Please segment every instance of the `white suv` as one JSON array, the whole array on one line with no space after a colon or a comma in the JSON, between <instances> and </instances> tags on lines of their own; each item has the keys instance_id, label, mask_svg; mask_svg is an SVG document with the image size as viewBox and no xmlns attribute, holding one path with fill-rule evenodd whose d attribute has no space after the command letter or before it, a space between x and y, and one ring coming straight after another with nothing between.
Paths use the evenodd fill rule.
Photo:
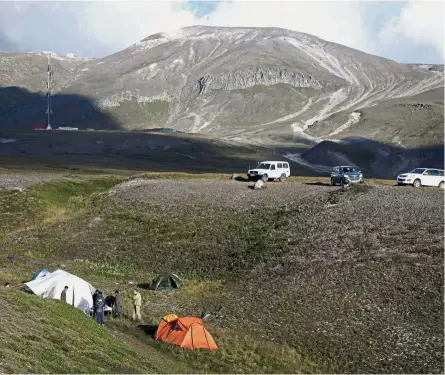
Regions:
<instances>
[{"instance_id":1,"label":"white suv","mask_svg":"<svg viewBox=\"0 0 445 375\"><path fill-rule=\"evenodd\" d=\"M260 179L265 182L271 179L278 179L282 182L288 177L290 176L290 168L288 162L278 161L264 161L259 163L257 167L253 169L249 169L247 173L248 180L256 180Z\"/></svg>"},{"instance_id":2,"label":"white suv","mask_svg":"<svg viewBox=\"0 0 445 375\"><path fill-rule=\"evenodd\" d=\"M415 187L428 186L444 188L444 183L445 179L444 174L444 170L428 168L417 168L408 173L397 175L397 185L411 185Z\"/></svg>"}]
</instances>

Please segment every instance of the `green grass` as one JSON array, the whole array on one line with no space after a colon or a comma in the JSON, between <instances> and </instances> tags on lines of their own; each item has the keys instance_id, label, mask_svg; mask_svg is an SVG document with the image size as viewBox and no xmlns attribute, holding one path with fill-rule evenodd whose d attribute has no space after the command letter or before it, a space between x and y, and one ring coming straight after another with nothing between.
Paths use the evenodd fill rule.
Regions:
<instances>
[{"instance_id":1,"label":"green grass","mask_svg":"<svg viewBox=\"0 0 445 375\"><path fill-rule=\"evenodd\" d=\"M28 295L21 291L5 290L0 291L2 303L2 323L0 327L0 337L2 349L0 353L0 371L16 373L107 373L125 372L130 373L152 372L156 371L149 358L137 352L132 348L112 335L106 330L100 327L92 320L87 318L82 312L56 300L45 300L33 295Z\"/></svg>"},{"instance_id":2,"label":"green grass","mask_svg":"<svg viewBox=\"0 0 445 375\"><path fill-rule=\"evenodd\" d=\"M261 340L257 339L245 334L239 335L232 331L220 331L213 334L218 343L219 349L216 353L212 353L204 351L187 351L163 344L166 350L168 350L176 357L189 363L201 363L200 372L235 373L241 374L250 373L294 373L297 371L300 373L321 373L323 372L319 365L309 360L290 347L277 344L271 341L266 336Z\"/></svg>"},{"instance_id":3,"label":"green grass","mask_svg":"<svg viewBox=\"0 0 445 375\"><path fill-rule=\"evenodd\" d=\"M21 291L2 289L0 293L0 297L3 301L2 318L7 324L0 325L0 337L2 348L0 356L0 368L1 372L24 373L159 373L189 372L194 373L293 373L297 372L308 373L323 372L319 365L300 355L295 349L275 343L266 338L260 339L228 330L209 328L218 344L218 352L190 351L154 340L127 320L105 320L106 329L99 327L94 320L86 318L82 312L56 300L45 300Z\"/></svg>"},{"instance_id":4,"label":"green grass","mask_svg":"<svg viewBox=\"0 0 445 375\"><path fill-rule=\"evenodd\" d=\"M110 188L123 180L121 177L113 177L108 176L87 179L83 178L71 178L66 180L34 185L30 187L24 192L15 190L0 190L0 220L2 220L2 226L0 229L0 237L21 229L25 229L31 226L64 219L86 208L92 196Z\"/></svg>"}]
</instances>

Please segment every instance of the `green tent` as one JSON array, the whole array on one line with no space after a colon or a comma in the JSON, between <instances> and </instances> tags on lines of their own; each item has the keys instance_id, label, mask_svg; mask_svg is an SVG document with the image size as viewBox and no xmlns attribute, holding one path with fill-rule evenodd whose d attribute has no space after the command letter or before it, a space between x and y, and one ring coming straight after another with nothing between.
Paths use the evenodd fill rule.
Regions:
<instances>
[{"instance_id":1,"label":"green tent","mask_svg":"<svg viewBox=\"0 0 445 375\"><path fill-rule=\"evenodd\" d=\"M182 286L183 282L176 274L170 273L171 274L166 274L160 275L155 279L154 279L150 285L150 289L155 290L164 290L174 288L179 288Z\"/></svg>"}]
</instances>

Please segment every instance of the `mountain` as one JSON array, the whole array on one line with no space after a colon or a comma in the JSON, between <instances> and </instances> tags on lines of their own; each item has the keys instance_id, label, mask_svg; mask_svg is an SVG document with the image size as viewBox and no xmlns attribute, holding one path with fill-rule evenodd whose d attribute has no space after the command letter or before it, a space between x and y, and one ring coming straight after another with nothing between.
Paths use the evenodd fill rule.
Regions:
<instances>
[{"instance_id":1,"label":"mountain","mask_svg":"<svg viewBox=\"0 0 445 375\"><path fill-rule=\"evenodd\" d=\"M306 34L277 28L236 28L193 26L168 33L154 34L117 53L99 59L84 61L69 59L56 60L53 69L57 77L56 89L61 97L53 100L54 124L73 125L83 128L106 129L108 124L98 122L95 113L101 112L112 118L122 129L131 130L166 127L189 133L205 133L234 142L243 142L291 146L302 142L313 146L324 140L348 140L358 138L396 144L401 147L421 147L443 143L443 97L444 78L443 65L402 64L362 52ZM33 54L0 54L0 82L36 91L42 88L46 66L44 56ZM28 127L38 119L44 120L45 105L43 101L31 103L12 113L7 111L17 100L10 99L10 105L0 113L0 124L10 128ZM4 60L14 59L20 63L9 62L5 80Z\"/></svg>"}]
</instances>

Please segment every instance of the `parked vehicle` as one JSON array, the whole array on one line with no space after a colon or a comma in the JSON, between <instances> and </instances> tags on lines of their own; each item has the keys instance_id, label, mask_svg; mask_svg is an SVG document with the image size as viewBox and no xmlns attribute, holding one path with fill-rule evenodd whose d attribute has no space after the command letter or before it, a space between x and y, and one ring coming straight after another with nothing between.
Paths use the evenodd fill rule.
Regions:
<instances>
[{"instance_id":1,"label":"parked vehicle","mask_svg":"<svg viewBox=\"0 0 445 375\"><path fill-rule=\"evenodd\" d=\"M352 183L364 183L364 177L362 172L351 166L336 166L332 168L331 177L331 185L335 186L337 185L344 185Z\"/></svg>"},{"instance_id":2,"label":"parked vehicle","mask_svg":"<svg viewBox=\"0 0 445 375\"><path fill-rule=\"evenodd\" d=\"M265 182L271 179L278 179L282 182L288 177L290 176L290 168L288 162L280 161L264 161L259 163L257 167L253 169L249 169L247 173L248 180L256 180L260 179Z\"/></svg>"},{"instance_id":3,"label":"parked vehicle","mask_svg":"<svg viewBox=\"0 0 445 375\"><path fill-rule=\"evenodd\" d=\"M408 173L401 174L397 176L397 185L411 185L415 187L427 186L434 187L444 188L445 186L444 180L445 182L444 170L429 168L417 168Z\"/></svg>"}]
</instances>

